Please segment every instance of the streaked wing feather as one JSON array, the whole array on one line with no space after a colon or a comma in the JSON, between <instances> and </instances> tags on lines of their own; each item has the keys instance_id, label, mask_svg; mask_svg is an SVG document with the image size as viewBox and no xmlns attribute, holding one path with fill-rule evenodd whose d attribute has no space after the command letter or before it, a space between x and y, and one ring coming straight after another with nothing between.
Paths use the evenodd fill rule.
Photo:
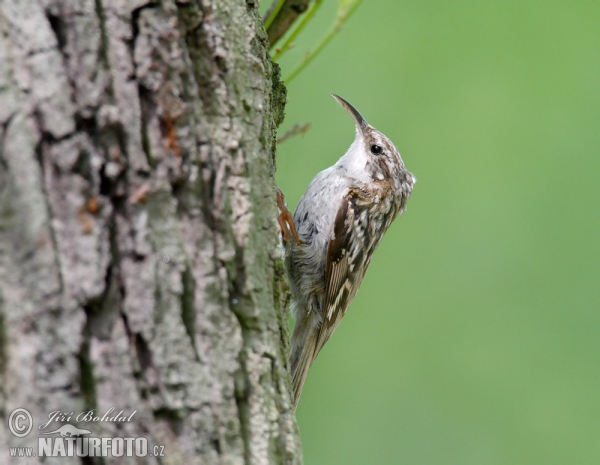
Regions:
<instances>
[{"instance_id":1,"label":"streaked wing feather","mask_svg":"<svg viewBox=\"0 0 600 465\"><path fill-rule=\"evenodd\" d=\"M313 358L314 359L337 327L354 297L361 283L366 270L362 263L365 252L361 246L352 258L353 242L357 240L356 233L356 220L359 214L359 209L355 202L357 191L351 192L342 200L335 219L332 236L328 244L325 272L325 288L323 308L323 320L319 332Z\"/></svg>"}]
</instances>

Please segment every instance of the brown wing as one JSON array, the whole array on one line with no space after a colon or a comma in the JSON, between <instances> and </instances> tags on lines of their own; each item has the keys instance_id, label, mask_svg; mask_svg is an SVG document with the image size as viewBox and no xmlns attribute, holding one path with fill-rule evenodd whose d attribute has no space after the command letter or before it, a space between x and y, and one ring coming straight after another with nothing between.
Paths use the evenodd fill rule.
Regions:
<instances>
[{"instance_id":1,"label":"brown wing","mask_svg":"<svg viewBox=\"0 0 600 465\"><path fill-rule=\"evenodd\" d=\"M334 221L333 232L328 244L325 272L325 295L323 305L323 319L317 339L313 360L335 330L353 299L362 281L369 261L370 235L367 218L365 202L359 200L360 190L352 190L345 196L340 205Z\"/></svg>"}]
</instances>

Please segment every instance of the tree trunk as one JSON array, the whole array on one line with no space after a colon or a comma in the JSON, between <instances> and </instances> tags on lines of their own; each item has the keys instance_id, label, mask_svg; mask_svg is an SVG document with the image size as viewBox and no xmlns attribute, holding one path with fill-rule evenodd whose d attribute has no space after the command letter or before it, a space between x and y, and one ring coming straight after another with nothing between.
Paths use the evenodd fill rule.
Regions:
<instances>
[{"instance_id":1,"label":"tree trunk","mask_svg":"<svg viewBox=\"0 0 600 465\"><path fill-rule=\"evenodd\" d=\"M287 365L288 340L285 279L277 246L278 229L274 185L276 129L283 117L285 90L268 55L267 39L254 0L0 0L0 417L0 463L164 463L233 464L302 463ZM164 457L47 458L12 459L8 447L31 446L37 455L38 437L67 423L92 431L89 437L147 437L149 446L164 445ZM16 408L28 409L33 419L33 430L21 439L6 425ZM87 421L80 415L91 410L99 417L112 409L131 419ZM63 414L44 427L57 410Z\"/></svg>"}]
</instances>

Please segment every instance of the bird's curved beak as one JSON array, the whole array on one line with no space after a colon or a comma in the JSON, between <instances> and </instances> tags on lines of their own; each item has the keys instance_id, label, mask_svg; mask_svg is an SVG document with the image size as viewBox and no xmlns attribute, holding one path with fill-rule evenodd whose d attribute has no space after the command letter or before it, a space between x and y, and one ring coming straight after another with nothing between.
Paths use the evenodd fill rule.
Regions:
<instances>
[{"instance_id":1,"label":"bird's curved beak","mask_svg":"<svg viewBox=\"0 0 600 465\"><path fill-rule=\"evenodd\" d=\"M348 113L352 116L356 123L357 128L360 133L364 135L365 129L367 128L368 124L358 110L347 101L338 95L334 94L330 94L348 111Z\"/></svg>"}]
</instances>

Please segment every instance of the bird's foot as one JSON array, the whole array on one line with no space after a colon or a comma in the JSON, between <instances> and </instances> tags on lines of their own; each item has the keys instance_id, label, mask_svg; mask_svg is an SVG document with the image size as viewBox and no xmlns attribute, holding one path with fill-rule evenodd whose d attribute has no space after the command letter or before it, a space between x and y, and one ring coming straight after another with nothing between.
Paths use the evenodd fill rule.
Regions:
<instances>
[{"instance_id":1,"label":"bird's foot","mask_svg":"<svg viewBox=\"0 0 600 465\"><path fill-rule=\"evenodd\" d=\"M290 239L290 232L298 246L302 243L299 238L293 221L293 217L285 202L285 198L280 188L276 187L277 191L276 196L277 206L279 210L278 220L281 230L284 243L285 245Z\"/></svg>"}]
</instances>

